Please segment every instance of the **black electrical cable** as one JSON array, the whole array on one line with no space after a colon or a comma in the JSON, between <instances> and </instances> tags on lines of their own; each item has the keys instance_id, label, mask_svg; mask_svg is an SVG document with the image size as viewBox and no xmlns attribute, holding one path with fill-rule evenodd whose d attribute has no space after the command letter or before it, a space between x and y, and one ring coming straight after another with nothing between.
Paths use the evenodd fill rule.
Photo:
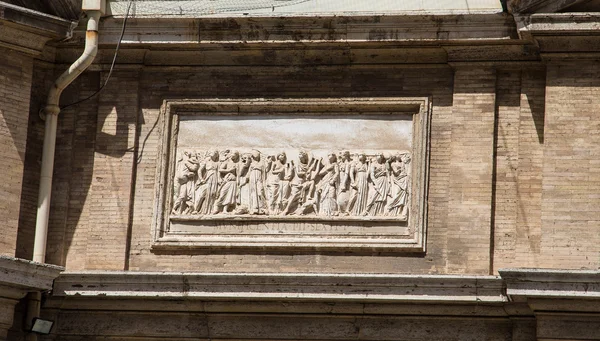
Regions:
<instances>
[{"instance_id":1,"label":"black electrical cable","mask_svg":"<svg viewBox=\"0 0 600 341\"><path fill-rule=\"evenodd\" d=\"M107 84L110 78L114 68L122 39L123 39L131 6L134 1L129 1L128 7L125 15L121 32L120 37L117 43L115 51L109 72L105 81L98 90L91 95L83 99L67 105L60 109L63 110L69 107L79 104L88 100L100 93Z\"/></svg>"}]
</instances>

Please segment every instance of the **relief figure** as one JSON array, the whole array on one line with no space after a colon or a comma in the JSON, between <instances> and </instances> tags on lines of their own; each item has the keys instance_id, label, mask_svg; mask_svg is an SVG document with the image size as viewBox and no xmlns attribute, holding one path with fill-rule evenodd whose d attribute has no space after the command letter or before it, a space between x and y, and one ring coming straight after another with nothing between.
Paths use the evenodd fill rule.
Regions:
<instances>
[{"instance_id":1,"label":"relief figure","mask_svg":"<svg viewBox=\"0 0 600 341\"><path fill-rule=\"evenodd\" d=\"M386 209L386 215L395 216L403 215L404 211L407 210L408 196L408 176L406 168L401 155L397 154L394 158L393 162L390 163L390 172L391 196L390 201Z\"/></svg>"},{"instance_id":2,"label":"relief figure","mask_svg":"<svg viewBox=\"0 0 600 341\"><path fill-rule=\"evenodd\" d=\"M179 161L176 173L176 178L174 190L175 196L174 204L172 210L173 214L187 214L191 212L193 207L195 185L196 177L199 165L195 156L189 151L185 151Z\"/></svg>"},{"instance_id":3,"label":"relief figure","mask_svg":"<svg viewBox=\"0 0 600 341\"><path fill-rule=\"evenodd\" d=\"M330 216L338 215L337 192L337 188L339 176L339 166L337 162L337 157L335 153L330 153L328 156L328 165L323 167L319 172L320 178L317 190L319 200L318 211L319 215Z\"/></svg>"},{"instance_id":4,"label":"relief figure","mask_svg":"<svg viewBox=\"0 0 600 341\"><path fill-rule=\"evenodd\" d=\"M249 173L251 160L251 154L243 154L240 159L240 162L238 166L238 183L237 206L235 212L237 214L247 214L250 203Z\"/></svg>"},{"instance_id":5,"label":"relief figure","mask_svg":"<svg viewBox=\"0 0 600 341\"><path fill-rule=\"evenodd\" d=\"M237 185L238 179L237 175L239 156L239 152L233 151L219 167L220 181L221 186L218 193L218 196L215 202L213 214L232 212L235 207L237 194Z\"/></svg>"},{"instance_id":6,"label":"relief figure","mask_svg":"<svg viewBox=\"0 0 600 341\"><path fill-rule=\"evenodd\" d=\"M259 151L253 150L251 154L251 162L249 168L248 182L250 198L248 206L248 210L250 214L265 214L266 204L266 198L264 188L264 180L266 168L265 162L261 159L261 155Z\"/></svg>"},{"instance_id":7,"label":"relief figure","mask_svg":"<svg viewBox=\"0 0 600 341\"><path fill-rule=\"evenodd\" d=\"M286 169L285 170L287 160L286 155L283 151L275 157L271 156L268 158L267 167L267 182L266 186L267 190L267 199L269 214L279 214L283 208L282 205L282 189L281 185Z\"/></svg>"},{"instance_id":8,"label":"relief figure","mask_svg":"<svg viewBox=\"0 0 600 341\"><path fill-rule=\"evenodd\" d=\"M352 215L357 216L361 216L366 212L369 188L368 180L369 176L369 166L366 160L366 156L364 153L360 153L357 160L351 168L350 174L352 191L349 202L349 207L350 205Z\"/></svg>"},{"instance_id":9,"label":"relief figure","mask_svg":"<svg viewBox=\"0 0 600 341\"><path fill-rule=\"evenodd\" d=\"M370 189L366 211L362 214L367 214L375 216L379 215L383 215L389 189L389 164L385 159L384 155L380 153L376 157L375 161L370 164L369 175L372 185Z\"/></svg>"},{"instance_id":10,"label":"relief figure","mask_svg":"<svg viewBox=\"0 0 600 341\"><path fill-rule=\"evenodd\" d=\"M349 151L342 151L338 159L338 164L339 174L337 188L337 201L339 213L344 215L348 215L350 214L348 205L350 197L350 170L352 161L351 160Z\"/></svg>"},{"instance_id":11,"label":"relief figure","mask_svg":"<svg viewBox=\"0 0 600 341\"><path fill-rule=\"evenodd\" d=\"M292 160L292 165L294 168L295 175L290 184L290 194L285 208L282 214L285 215L289 214L294 210L301 208L303 204L307 202L310 198L310 194L313 190L314 186L314 180L312 180L313 172L315 170L317 162L314 158L309 158L307 153L302 150L299 154L299 163L295 167Z\"/></svg>"},{"instance_id":12,"label":"relief figure","mask_svg":"<svg viewBox=\"0 0 600 341\"><path fill-rule=\"evenodd\" d=\"M408 220L411 185L411 155L407 152L394 151L393 157L384 157L383 152L374 152L353 154L349 151L331 152L322 157L315 156L305 151L300 151L296 159L289 160L285 152L262 154L259 150L241 151L227 149L202 151L185 150L177 153L179 157L174 171L171 215L267 215L271 216L308 215L323 217L385 217Z\"/></svg>"},{"instance_id":13,"label":"relief figure","mask_svg":"<svg viewBox=\"0 0 600 341\"><path fill-rule=\"evenodd\" d=\"M207 152L205 160L201 165L198 174L199 180L196 185L196 195L193 214L205 215L211 212L217 197L219 182L219 154L217 150Z\"/></svg>"},{"instance_id":14,"label":"relief figure","mask_svg":"<svg viewBox=\"0 0 600 341\"><path fill-rule=\"evenodd\" d=\"M292 162L286 162L282 180L280 183L281 195L280 193L281 201L281 206L282 210L286 208L288 204L289 198L291 195L291 188L290 183L295 175L294 167Z\"/></svg>"}]
</instances>

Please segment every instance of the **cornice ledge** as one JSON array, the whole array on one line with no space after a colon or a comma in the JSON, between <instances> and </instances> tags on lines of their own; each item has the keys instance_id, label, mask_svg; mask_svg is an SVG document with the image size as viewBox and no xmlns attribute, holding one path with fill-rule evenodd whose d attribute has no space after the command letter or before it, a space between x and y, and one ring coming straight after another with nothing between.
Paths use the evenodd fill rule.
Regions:
<instances>
[{"instance_id":1,"label":"cornice ledge","mask_svg":"<svg viewBox=\"0 0 600 341\"><path fill-rule=\"evenodd\" d=\"M97 271L63 272L55 282L53 296L66 298L135 299L153 298L157 299L236 300L263 300L357 302L401 302L496 303L502 303L507 301L502 280L493 276L420 275L326 274L280 273L203 273L157 272Z\"/></svg>"},{"instance_id":2,"label":"cornice ledge","mask_svg":"<svg viewBox=\"0 0 600 341\"><path fill-rule=\"evenodd\" d=\"M52 289L53 280L65 269L63 267L47 264L43 264L27 260L5 256L0 256L0 272L3 276L0 276L0 285L33 291L43 291Z\"/></svg>"},{"instance_id":3,"label":"cornice ledge","mask_svg":"<svg viewBox=\"0 0 600 341\"><path fill-rule=\"evenodd\" d=\"M600 271L596 270L568 270L546 269L501 269L499 272L502 279L506 282L507 294L511 301L520 302L535 298L587 299L600 300Z\"/></svg>"},{"instance_id":4,"label":"cornice ledge","mask_svg":"<svg viewBox=\"0 0 600 341\"><path fill-rule=\"evenodd\" d=\"M509 4L508 8L511 13L543 13L541 12L550 13L557 12L565 10L572 6L590 1L591 0L509 0Z\"/></svg>"},{"instance_id":5,"label":"cornice ledge","mask_svg":"<svg viewBox=\"0 0 600 341\"><path fill-rule=\"evenodd\" d=\"M522 23L519 28L519 32L526 32L530 34L537 35L571 34L578 35L600 35L600 13L561 13L539 14L533 14L529 16L519 16Z\"/></svg>"},{"instance_id":6,"label":"cornice ledge","mask_svg":"<svg viewBox=\"0 0 600 341\"><path fill-rule=\"evenodd\" d=\"M51 40L60 40L70 37L73 26L73 22L57 17L6 3L0 2L0 45L5 47L32 55L39 55L47 42Z\"/></svg>"},{"instance_id":7,"label":"cornice ledge","mask_svg":"<svg viewBox=\"0 0 600 341\"><path fill-rule=\"evenodd\" d=\"M130 24L122 42L127 45L140 44L217 44L262 43L336 43L392 42L407 43L453 44L466 42L481 44L497 43L501 44L514 43L517 36L516 27L512 16L497 12L471 13L426 13L419 12L415 13L346 16L342 15L320 16L197 18L173 17L138 17L130 18ZM100 44L114 44L119 39L122 23L122 18L105 18L101 26ZM76 33L79 38L83 37L83 29L81 26Z\"/></svg>"}]
</instances>

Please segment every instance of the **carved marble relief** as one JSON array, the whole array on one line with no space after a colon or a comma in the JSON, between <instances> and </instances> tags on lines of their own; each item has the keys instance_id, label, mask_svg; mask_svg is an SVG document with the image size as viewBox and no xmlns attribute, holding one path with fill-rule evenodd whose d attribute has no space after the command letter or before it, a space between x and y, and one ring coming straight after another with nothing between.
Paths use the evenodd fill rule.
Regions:
<instances>
[{"instance_id":1,"label":"carved marble relief","mask_svg":"<svg viewBox=\"0 0 600 341\"><path fill-rule=\"evenodd\" d=\"M367 154L355 151L330 152L324 157L319 157L308 151L300 151L295 155L263 153L258 150L243 150L224 149L200 151L185 150L179 153L175 170L171 215L175 217L204 218L230 216L304 217L311 216L332 219L336 217L365 218L376 217L408 220L411 189L411 153L404 151L389 153L382 152Z\"/></svg>"},{"instance_id":2,"label":"carved marble relief","mask_svg":"<svg viewBox=\"0 0 600 341\"><path fill-rule=\"evenodd\" d=\"M153 232L154 236L153 250L187 252L191 249L245 250L249 249L291 251L327 250L333 252L377 251L386 252L424 252L426 243L430 104L427 98L358 98L324 99L180 100L166 100L162 108L162 125L156 177Z\"/></svg>"}]
</instances>

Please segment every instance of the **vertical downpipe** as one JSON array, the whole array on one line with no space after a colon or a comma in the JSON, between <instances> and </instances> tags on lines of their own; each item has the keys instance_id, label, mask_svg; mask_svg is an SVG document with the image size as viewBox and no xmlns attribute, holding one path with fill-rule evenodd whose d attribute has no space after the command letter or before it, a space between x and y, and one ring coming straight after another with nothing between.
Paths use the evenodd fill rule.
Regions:
<instances>
[{"instance_id":1,"label":"vertical downpipe","mask_svg":"<svg viewBox=\"0 0 600 341\"><path fill-rule=\"evenodd\" d=\"M89 5L96 5L96 9L85 11L89 18L87 25L85 46L83 54L56 80L48 94L47 104L44 109L45 117L45 128L42 161L38 199L38 208L37 212L33 256L33 261L41 263L45 262L51 194L58 118L60 111L59 102L62 91L78 77L94 61L98 48L98 25L105 0L96 0L89 3ZM40 291L28 293L27 300L27 308L25 324L26 330L31 331L33 318L40 316L42 295ZM26 341L38 341L38 335L30 331L26 336Z\"/></svg>"},{"instance_id":2,"label":"vertical downpipe","mask_svg":"<svg viewBox=\"0 0 600 341\"><path fill-rule=\"evenodd\" d=\"M83 53L55 82L48 95L48 99L47 104L44 109L46 119L41 172L38 200L38 209L37 213L33 257L33 261L41 263L45 263L45 258L47 237L54 162L56 136L58 116L60 112L59 101L62 91L78 77L93 61L96 55L98 47L98 24L101 13L99 10L87 11L89 17L87 26L85 48Z\"/></svg>"}]
</instances>

